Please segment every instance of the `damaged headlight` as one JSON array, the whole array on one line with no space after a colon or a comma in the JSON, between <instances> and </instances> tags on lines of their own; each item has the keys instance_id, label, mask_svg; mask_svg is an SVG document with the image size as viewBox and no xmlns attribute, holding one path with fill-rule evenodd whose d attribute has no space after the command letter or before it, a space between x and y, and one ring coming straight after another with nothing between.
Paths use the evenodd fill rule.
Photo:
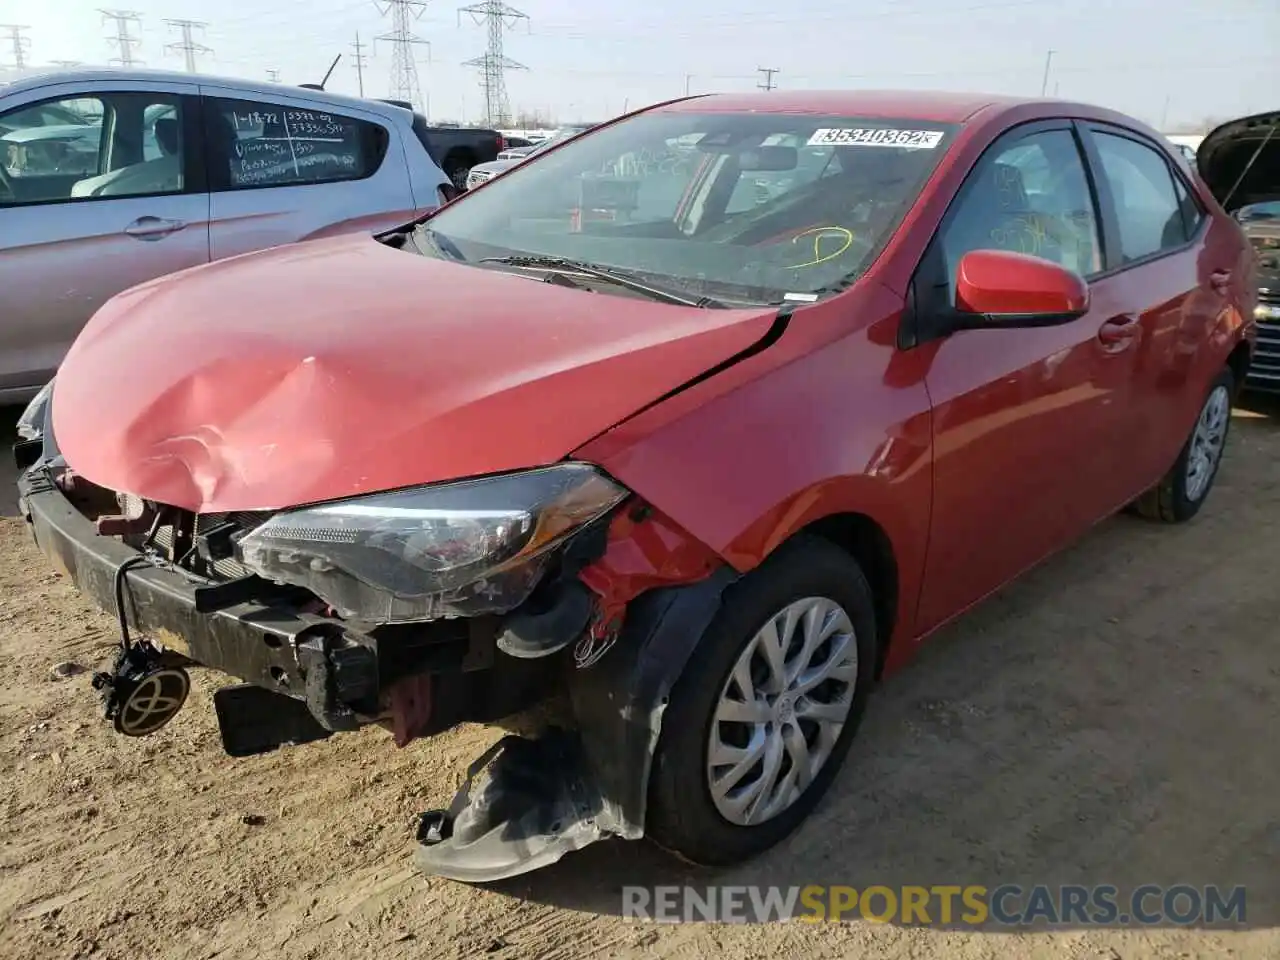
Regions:
<instances>
[{"instance_id":1,"label":"damaged headlight","mask_svg":"<svg viewBox=\"0 0 1280 960\"><path fill-rule=\"evenodd\" d=\"M535 587L554 548L583 525L605 514L629 494L588 464L568 463L509 475L408 489L282 512L244 536L237 545L238 558L248 569L267 579L308 588L345 618L380 623L403 622L507 612L524 601Z\"/></svg>"},{"instance_id":2,"label":"damaged headlight","mask_svg":"<svg viewBox=\"0 0 1280 960\"><path fill-rule=\"evenodd\" d=\"M19 439L25 441L35 441L43 438L46 413L54 382L50 380L37 394L28 405L19 418L16 424L16 434Z\"/></svg>"}]
</instances>

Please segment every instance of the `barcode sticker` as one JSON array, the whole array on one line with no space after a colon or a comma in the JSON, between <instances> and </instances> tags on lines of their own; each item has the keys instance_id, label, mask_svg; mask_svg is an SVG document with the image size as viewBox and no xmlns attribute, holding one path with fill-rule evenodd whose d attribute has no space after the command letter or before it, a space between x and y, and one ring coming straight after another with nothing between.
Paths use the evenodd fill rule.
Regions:
<instances>
[{"instance_id":1,"label":"barcode sticker","mask_svg":"<svg viewBox=\"0 0 1280 960\"><path fill-rule=\"evenodd\" d=\"M807 146L859 146L890 147L910 149L935 149L944 137L943 131L929 130L913 130L889 128L822 128L815 131L807 142Z\"/></svg>"}]
</instances>

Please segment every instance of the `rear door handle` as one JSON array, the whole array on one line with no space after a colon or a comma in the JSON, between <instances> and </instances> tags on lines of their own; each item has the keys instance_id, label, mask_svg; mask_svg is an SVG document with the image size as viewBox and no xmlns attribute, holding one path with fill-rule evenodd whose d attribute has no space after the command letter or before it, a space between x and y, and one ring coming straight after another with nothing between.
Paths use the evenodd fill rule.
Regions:
<instances>
[{"instance_id":1,"label":"rear door handle","mask_svg":"<svg viewBox=\"0 0 1280 960\"><path fill-rule=\"evenodd\" d=\"M188 226L185 221L151 216L144 216L135 220L125 227L124 232L137 239L144 240L159 240Z\"/></svg>"},{"instance_id":2,"label":"rear door handle","mask_svg":"<svg viewBox=\"0 0 1280 960\"><path fill-rule=\"evenodd\" d=\"M1100 342L1109 347L1122 347L1126 345L1137 337L1141 328L1140 319L1132 315L1123 314L1108 319L1100 327L1097 335Z\"/></svg>"},{"instance_id":3,"label":"rear door handle","mask_svg":"<svg viewBox=\"0 0 1280 960\"><path fill-rule=\"evenodd\" d=\"M1210 284L1213 289L1218 292L1225 292L1231 281L1233 273L1229 270L1213 270L1210 275Z\"/></svg>"}]
</instances>

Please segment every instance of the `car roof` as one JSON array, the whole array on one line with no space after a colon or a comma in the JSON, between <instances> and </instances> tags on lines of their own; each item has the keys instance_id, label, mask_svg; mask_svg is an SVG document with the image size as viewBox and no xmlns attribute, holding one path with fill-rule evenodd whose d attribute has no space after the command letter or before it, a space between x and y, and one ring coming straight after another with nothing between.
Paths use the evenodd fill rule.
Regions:
<instances>
[{"instance_id":1,"label":"car roof","mask_svg":"<svg viewBox=\"0 0 1280 960\"><path fill-rule=\"evenodd\" d=\"M678 100L659 106L659 110L686 112L720 111L725 112L806 113L860 117L908 118L943 123L963 123L984 109L995 106L1007 108L1039 101L1031 99L987 94L940 91L890 90L775 90L766 92L709 94Z\"/></svg>"},{"instance_id":2,"label":"car roof","mask_svg":"<svg viewBox=\"0 0 1280 960\"><path fill-rule=\"evenodd\" d=\"M19 79L0 87L0 95L6 96L57 83L159 82L196 84L234 88L249 94L298 97L331 104L337 107L347 106L394 116L410 114L405 108L377 100L354 97L336 93L272 82L168 70L132 68L88 67L84 68L54 69L26 75Z\"/></svg>"}]
</instances>

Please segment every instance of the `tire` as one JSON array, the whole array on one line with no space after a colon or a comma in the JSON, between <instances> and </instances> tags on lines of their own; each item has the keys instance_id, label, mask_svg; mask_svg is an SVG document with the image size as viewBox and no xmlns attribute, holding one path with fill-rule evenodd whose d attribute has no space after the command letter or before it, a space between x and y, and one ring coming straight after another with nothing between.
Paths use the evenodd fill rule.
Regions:
<instances>
[{"instance_id":1,"label":"tire","mask_svg":"<svg viewBox=\"0 0 1280 960\"><path fill-rule=\"evenodd\" d=\"M720 610L708 627L670 696L653 762L646 832L658 845L696 865L721 866L742 862L771 848L796 829L822 797L838 771L859 725L874 679L877 650L875 612L870 588L857 562L837 546L819 538L801 534L727 591ZM783 697L791 706L775 701L769 723L712 722L723 697L732 692L735 700L747 700L731 674L750 648L757 645L757 634L796 603L811 604L819 599L832 605L822 623L851 625L853 638L844 640L844 654L833 651L847 631L837 628L833 639L818 644L808 662L844 662L838 678L816 686L799 698ZM820 745L826 758L818 764L806 789L790 788L790 799L772 811L741 801L742 794L716 799L711 792L711 735L736 743L768 741L775 730L773 747L782 757L776 783L785 784L797 768L784 744ZM822 701L848 707L842 725L822 727L806 717ZM762 768L763 761L743 770L735 786L742 789ZM765 667L761 656L754 657L755 673ZM853 668L846 663L851 651L857 651ZM806 734L803 741L796 741L796 731ZM771 685L762 679L756 689ZM847 616L842 622L836 608Z\"/></svg>"},{"instance_id":2,"label":"tire","mask_svg":"<svg viewBox=\"0 0 1280 960\"><path fill-rule=\"evenodd\" d=\"M448 167L444 171L457 190L465 192L467 189L467 180L471 167L464 162L458 162Z\"/></svg>"},{"instance_id":3,"label":"tire","mask_svg":"<svg viewBox=\"0 0 1280 960\"><path fill-rule=\"evenodd\" d=\"M1229 433L1231 404L1236 392L1234 376L1230 368L1224 368L1211 385L1189 436L1173 466L1159 483L1147 491L1133 503L1134 512L1147 519L1167 523L1181 523L1192 519L1200 510L1212 490L1222 459ZM1201 454L1205 454L1208 442L1207 461ZM1216 445L1211 441L1216 436Z\"/></svg>"}]
</instances>

